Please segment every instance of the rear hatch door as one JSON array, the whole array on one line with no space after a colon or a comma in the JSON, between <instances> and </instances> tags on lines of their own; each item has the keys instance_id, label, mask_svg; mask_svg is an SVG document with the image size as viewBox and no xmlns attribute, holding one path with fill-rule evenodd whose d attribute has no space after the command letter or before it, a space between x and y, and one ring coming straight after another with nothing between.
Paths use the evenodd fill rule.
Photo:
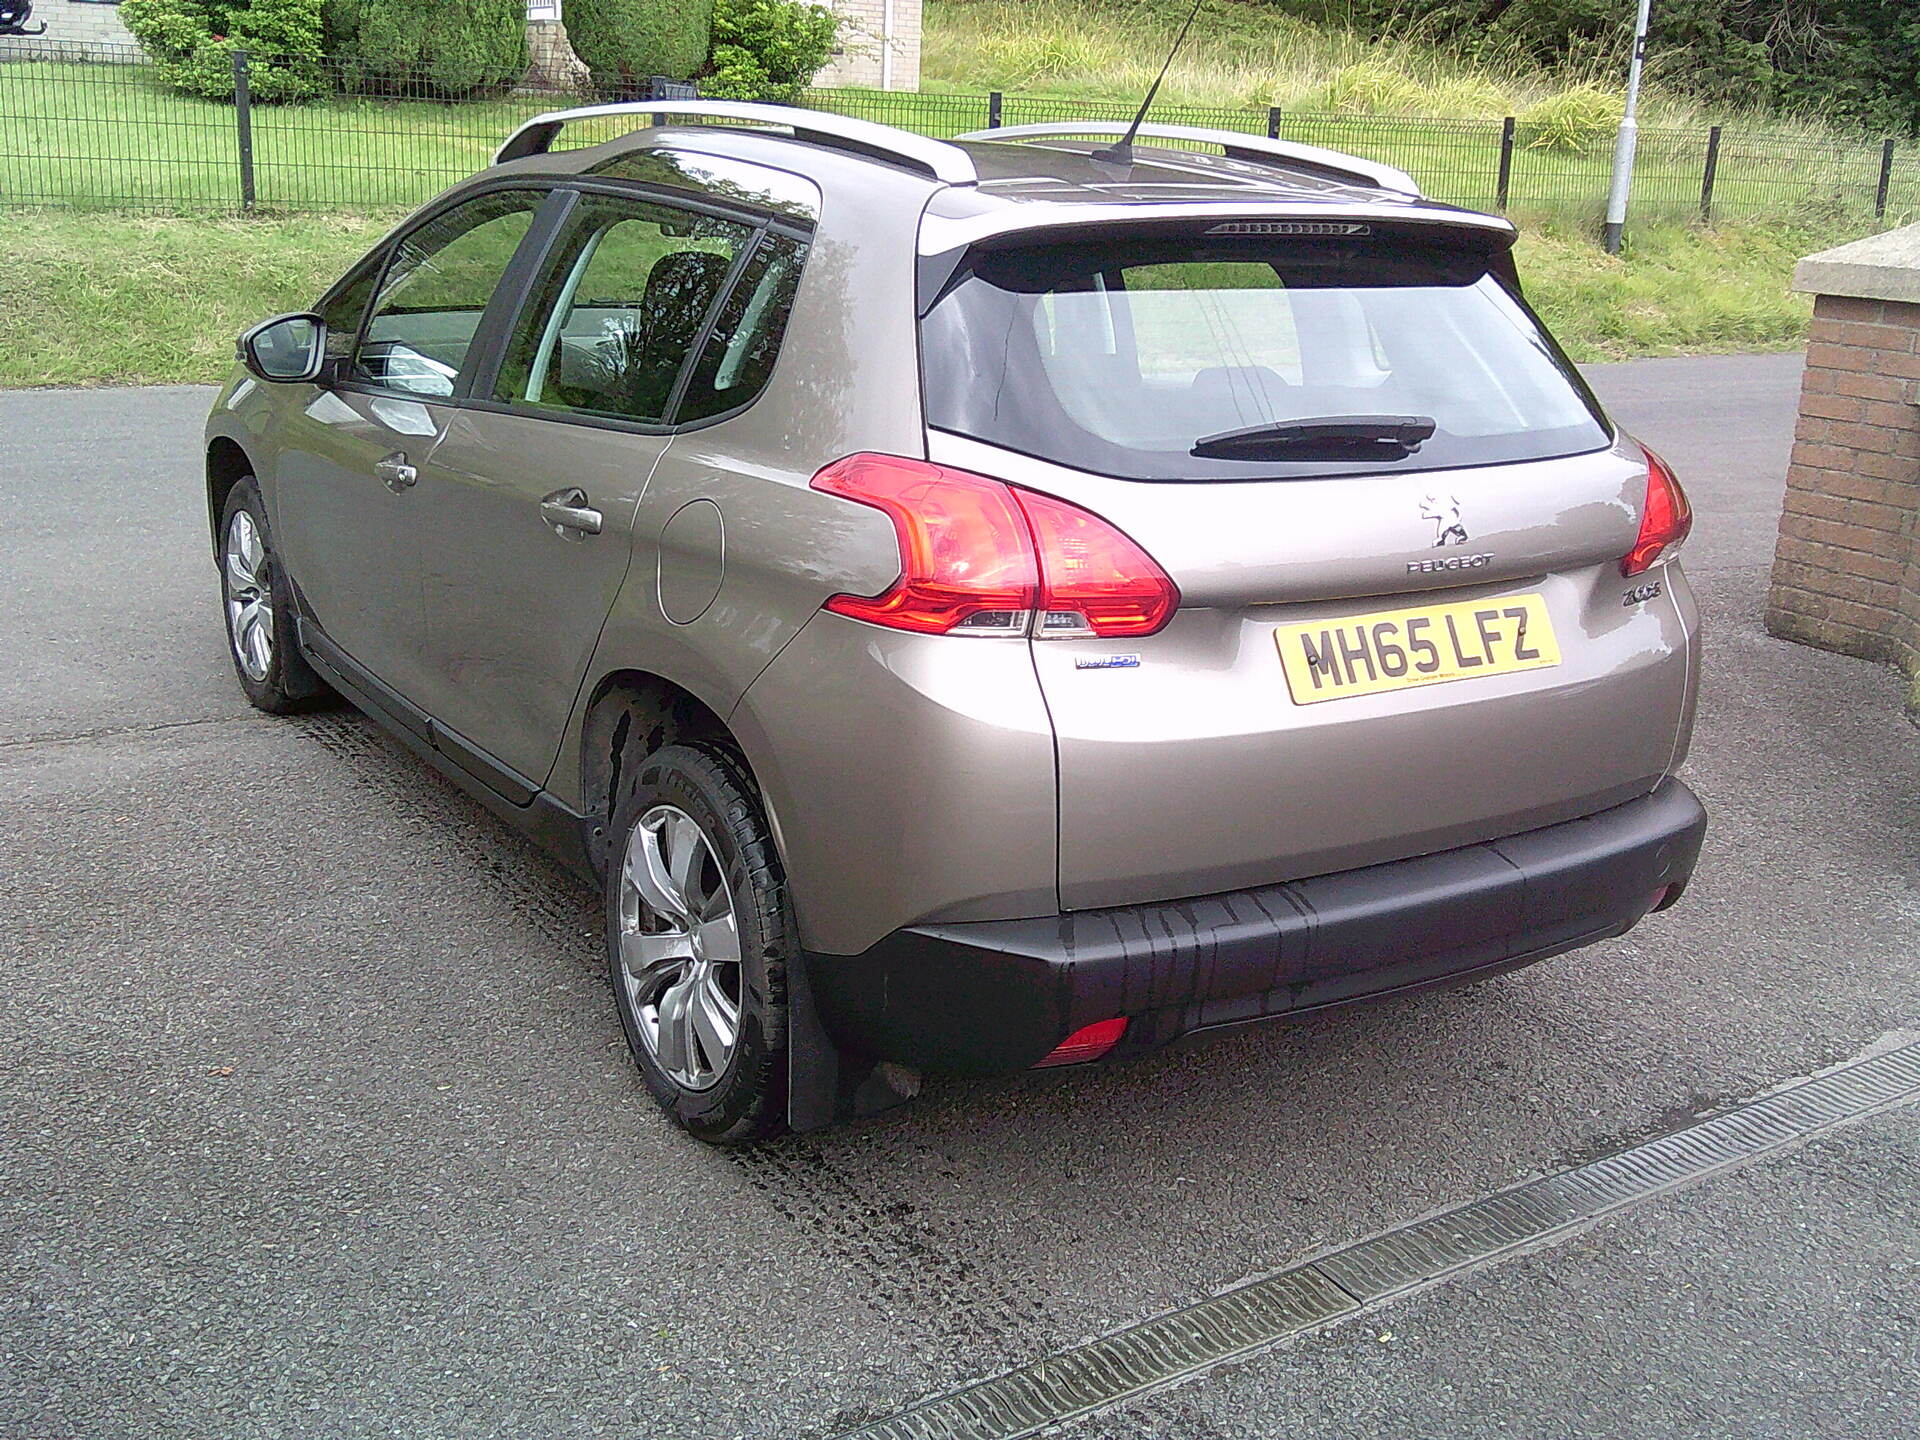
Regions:
<instances>
[{"instance_id":1,"label":"rear hatch door","mask_svg":"<svg viewBox=\"0 0 1920 1440\"><path fill-rule=\"evenodd\" d=\"M1613 435L1581 383L1504 280L1486 232L1394 231L1335 238L1169 232L1007 246L970 257L924 321L931 458L1066 499L1106 518L1142 546L1180 587L1181 607L1163 631L1137 639L1044 638L1031 645L1058 742L1061 902L1074 909L1220 892L1430 852L1589 813L1648 790L1671 763L1684 719L1689 667L1683 599L1663 580L1624 581L1617 562L1634 544L1647 483L1641 452Z\"/></svg>"}]
</instances>

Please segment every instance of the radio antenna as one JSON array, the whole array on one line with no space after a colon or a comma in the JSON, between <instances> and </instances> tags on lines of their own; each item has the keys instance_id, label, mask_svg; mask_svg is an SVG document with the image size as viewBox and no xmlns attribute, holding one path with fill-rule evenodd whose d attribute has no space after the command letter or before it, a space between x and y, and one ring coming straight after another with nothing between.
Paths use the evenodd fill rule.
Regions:
<instances>
[{"instance_id":1,"label":"radio antenna","mask_svg":"<svg viewBox=\"0 0 1920 1440\"><path fill-rule=\"evenodd\" d=\"M1137 113L1125 133L1114 145L1090 152L1094 159L1129 165L1132 161L1133 141L1146 117L1161 85L1172 63L1182 46L1204 0L1195 1L1177 35L1162 67L1149 89Z\"/></svg>"}]
</instances>

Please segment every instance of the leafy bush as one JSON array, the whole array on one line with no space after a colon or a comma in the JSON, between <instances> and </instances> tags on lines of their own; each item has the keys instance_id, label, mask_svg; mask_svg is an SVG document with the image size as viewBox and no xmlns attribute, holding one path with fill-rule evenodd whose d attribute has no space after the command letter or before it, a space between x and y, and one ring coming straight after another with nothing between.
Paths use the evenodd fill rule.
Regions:
<instances>
[{"instance_id":1,"label":"leafy bush","mask_svg":"<svg viewBox=\"0 0 1920 1440\"><path fill-rule=\"evenodd\" d=\"M590 70L595 89L612 98L639 97L652 75L678 80L690 79L705 63L709 54L712 0L566 0L564 18L573 49Z\"/></svg>"},{"instance_id":2,"label":"leafy bush","mask_svg":"<svg viewBox=\"0 0 1920 1440\"><path fill-rule=\"evenodd\" d=\"M249 53L249 92L253 99L270 103L313 99L330 89L322 65L321 0L123 0L118 13L166 81L177 88L212 100L234 98L233 52L243 50Z\"/></svg>"},{"instance_id":3,"label":"leafy bush","mask_svg":"<svg viewBox=\"0 0 1920 1440\"><path fill-rule=\"evenodd\" d=\"M343 87L354 92L380 94L427 94L443 98L466 98L485 91L506 89L520 80L527 67L525 0L328 0L325 14L327 51L339 64Z\"/></svg>"},{"instance_id":4,"label":"leafy bush","mask_svg":"<svg viewBox=\"0 0 1920 1440\"><path fill-rule=\"evenodd\" d=\"M1621 95L1591 86L1575 86L1537 103L1520 114L1516 128L1516 138L1525 148L1574 154L1586 153L1611 143L1622 121L1623 103Z\"/></svg>"}]
</instances>

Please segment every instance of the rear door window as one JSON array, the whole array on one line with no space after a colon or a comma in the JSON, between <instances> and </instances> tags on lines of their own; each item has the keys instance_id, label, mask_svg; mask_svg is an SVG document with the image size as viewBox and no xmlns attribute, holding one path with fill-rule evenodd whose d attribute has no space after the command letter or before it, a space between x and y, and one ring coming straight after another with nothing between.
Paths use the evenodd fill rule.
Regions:
<instances>
[{"instance_id":1,"label":"rear door window","mask_svg":"<svg viewBox=\"0 0 1920 1440\"><path fill-rule=\"evenodd\" d=\"M754 225L653 203L588 194L578 202L513 330L495 386L495 400L538 409L652 424L664 423L681 371L706 331L738 262L758 236Z\"/></svg>"},{"instance_id":2,"label":"rear door window","mask_svg":"<svg viewBox=\"0 0 1920 1440\"><path fill-rule=\"evenodd\" d=\"M529 190L490 192L436 216L398 241L382 280L350 374L358 381L423 397L450 398L465 375L475 334L499 283L527 233L546 192Z\"/></svg>"},{"instance_id":3,"label":"rear door window","mask_svg":"<svg viewBox=\"0 0 1920 1440\"><path fill-rule=\"evenodd\" d=\"M1584 388L1524 307L1488 271L1488 257L1396 236L1353 239L1208 238L1043 246L990 252L970 258L922 323L928 416L934 426L1084 470L1135 479L1200 480L1428 469L1544 458L1602 448L1611 440ZM1369 442L1328 437L1329 429L1394 421L1431 422L1431 437L1387 458ZM1219 436L1301 431L1220 455Z\"/></svg>"}]
</instances>

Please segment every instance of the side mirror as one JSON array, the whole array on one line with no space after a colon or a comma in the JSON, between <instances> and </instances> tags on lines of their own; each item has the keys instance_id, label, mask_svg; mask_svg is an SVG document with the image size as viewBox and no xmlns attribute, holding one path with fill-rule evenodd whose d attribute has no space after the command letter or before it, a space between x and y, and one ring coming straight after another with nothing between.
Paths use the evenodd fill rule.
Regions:
<instances>
[{"instance_id":1,"label":"side mirror","mask_svg":"<svg viewBox=\"0 0 1920 1440\"><path fill-rule=\"evenodd\" d=\"M325 326L319 316L311 313L294 313L267 320L246 331L239 339L237 346L239 360L250 372L262 379L274 382L311 382L319 376L325 359Z\"/></svg>"}]
</instances>

